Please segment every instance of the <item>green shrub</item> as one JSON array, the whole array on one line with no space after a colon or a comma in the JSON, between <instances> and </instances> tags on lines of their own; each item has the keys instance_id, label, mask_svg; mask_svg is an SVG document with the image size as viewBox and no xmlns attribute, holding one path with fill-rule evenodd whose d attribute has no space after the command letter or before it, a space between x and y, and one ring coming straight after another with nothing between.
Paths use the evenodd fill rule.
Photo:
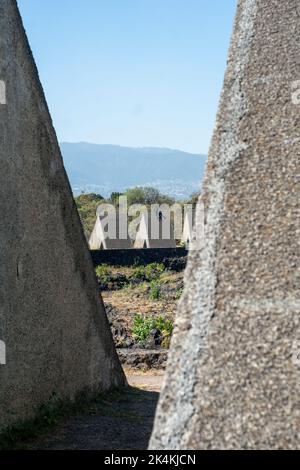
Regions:
<instances>
[{"instance_id":1,"label":"green shrub","mask_svg":"<svg viewBox=\"0 0 300 470\"><path fill-rule=\"evenodd\" d=\"M146 266L136 266L133 271L132 275L130 276L130 280L134 282L144 281L151 282L151 281L159 279L161 275L165 270L165 268L164 264L160 263L152 263Z\"/></svg>"},{"instance_id":2,"label":"green shrub","mask_svg":"<svg viewBox=\"0 0 300 470\"><path fill-rule=\"evenodd\" d=\"M161 316L157 318L155 317L151 317L147 318L141 315L136 315L134 318L134 323L132 333L134 338L139 342L143 344L150 338L150 334L153 329L158 329L164 337L164 342L167 343L167 338L171 337L173 330L173 325L172 321L168 319Z\"/></svg>"},{"instance_id":3,"label":"green shrub","mask_svg":"<svg viewBox=\"0 0 300 470\"><path fill-rule=\"evenodd\" d=\"M154 318L146 318L141 315L136 315L134 318L134 324L132 332L133 336L138 342L143 343L144 343L149 339L151 331L155 328Z\"/></svg>"},{"instance_id":4,"label":"green shrub","mask_svg":"<svg viewBox=\"0 0 300 470\"><path fill-rule=\"evenodd\" d=\"M80 217L84 230L87 239L90 237L96 221L96 214L97 208L104 200L102 196L97 194L83 194L75 198L75 201Z\"/></svg>"},{"instance_id":5,"label":"green shrub","mask_svg":"<svg viewBox=\"0 0 300 470\"><path fill-rule=\"evenodd\" d=\"M109 289L116 290L122 289L128 286L130 283L126 276L123 274L118 272L113 274L111 267L105 264L101 265L97 266L95 270L96 274L99 284L101 290L105 290Z\"/></svg>"},{"instance_id":6,"label":"green shrub","mask_svg":"<svg viewBox=\"0 0 300 470\"><path fill-rule=\"evenodd\" d=\"M145 281L146 279L145 267L143 266L139 266L135 267L131 276L130 277L131 280L134 281Z\"/></svg>"},{"instance_id":7,"label":"green shrub","mask_svg":"<svg viewBox=\"0 0 300 470\"><path fill-rule=\"evenodd\" d=\"M149 281L156 279L158 279L163 272L165 271L165 267L164 264L160 263L151 263L145 267L145 271L148 282Z\"/></svg>"},{"instance_id":8,"label":"green shrub","mask_svg":"<svg viewBox=\"0 0 300 470\"><path fill-rule=\"evenodd\" d=\"M160 330L165 336L171 336L173 332L174 326L172 321L168 319L161 316L157 319L156 326L156 328Z\"/></svg>"},{"instance_id":9,"label":"green shrub","mask_svg":"<svg viewBox=\"0 0 300 470\"><path fill-rule=\"evenodd\" d=\"M97 278L98 278L100 284L102 285L106 285L110 280L110 270L108 265L107 264L104 264L97 266L95 270Z\"/></svg>"},{"instance_id":10,"label":"green shrub","mask_svg":"<svg viewBox=\"0 0 300 470\"><path fill-rule=\"evenodd\" d=\"M153 300L159 300L161 297L161 288L160 284L156 281L152 281L150 285L150 299Z\"/></svg>"},{"instance_id":11,"label":"green shrub","mask_svg":"<svg viewBox=\"0 0 300 470\"><path fill-rule=\"evenodd\" d=\"M153 263L146 266L135 266L131 274L126 274L126 275L121 272L117 272L113 271L109 265L105 264L100 265L95 268L96 275L101 289L104 290L113 288L114 289L119 289L124 288L131 284L133 285L137 284L146 283L144 282L150 283L153 281L159 282L160 277L165 270L165 265L157 263ZM158 289L153 284L153 291L154 299L159 298ZM121 267L119 271L122 271Z\"/></svg>"}]
</instances>

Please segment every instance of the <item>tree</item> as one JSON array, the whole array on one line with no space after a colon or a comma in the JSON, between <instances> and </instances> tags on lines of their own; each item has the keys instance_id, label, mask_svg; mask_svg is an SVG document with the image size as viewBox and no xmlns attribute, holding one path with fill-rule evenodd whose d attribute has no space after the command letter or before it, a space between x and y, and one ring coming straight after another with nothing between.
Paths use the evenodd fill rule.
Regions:
<instances>
[{"instance_id":1,"label":"tree","mask_svg":"<svg viewBox=\"0 0 300 470\"><path fill-rule=\"evenodd\" d=\"M124 193L116 192L112 192L110 197L110 201L113 205L117 207L118 205L120 196L124 195L122 194Z\"/></svg>"},{"instance_id":2,"label":"tree","mask_svg":"<svg viewBox=\"0 0 300 470\"><path fill-rule=\"evenodd\" d=\"M96 218L96 214L97 208L100 203L104 201L104 198L98 194L93 193L89 194L82 194L74 199L79 213L86 237L89 238L95 224Z\"/></svg>"},{"instance_id":3,"label":"tree","mask_svg":"<svg viewBox=\"0 0 300 470\"><path fill-rule=\"evenodd\" d=\"M128 205L137 204L149 205L154 204L172 204L175 202L173 198L162 194L156 189L151 187L134 187L136 188L128 189L125 193L128 201Z\"/></svg>"},{"instance_id":4,"label":"tree","mask_svg":"<svg viewBox=\"0 0 300 470\"><path fill-rule=\"evenodd\" d=\"M197 205L199 198L201 194L201 193L202 192L198 191L191 194L190 198L187 202L190 204Z\"/></svg>"}]
</instances>

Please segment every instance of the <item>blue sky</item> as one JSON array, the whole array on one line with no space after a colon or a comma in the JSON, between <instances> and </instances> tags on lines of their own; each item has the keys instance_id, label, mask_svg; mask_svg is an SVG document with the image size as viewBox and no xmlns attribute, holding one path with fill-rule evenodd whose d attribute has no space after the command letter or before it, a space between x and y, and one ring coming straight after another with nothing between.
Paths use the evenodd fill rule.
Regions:
<instances>
[{"instance_id":1,"label":"blue sky","mask_svg":"<svg viewBox=\"0 0 300 470\"><path fill-rule=\"evenodd\" d=\"M154 146L176 148L197 153L206 153L209 146L226 64L226 60L237 0L19 0L19 5L30 42L38 67L59 140L73 142L84 141L105 144L115 144L131 146Z\"/></svg>"}]
</instances>

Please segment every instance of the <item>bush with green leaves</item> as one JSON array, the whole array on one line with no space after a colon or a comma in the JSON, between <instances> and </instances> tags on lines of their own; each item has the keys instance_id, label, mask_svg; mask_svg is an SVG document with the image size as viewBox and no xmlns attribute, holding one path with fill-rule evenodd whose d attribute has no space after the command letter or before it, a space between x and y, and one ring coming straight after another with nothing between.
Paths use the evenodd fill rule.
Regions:
<instances>
[{"instance_id":1,"label":"bush with green leaves","mask_svg":"<svg viewBox=\"0 0 300 470\"><path fill-rule=\"evenodd\" d=\"M104 200L102 196L97 194L83 194L75 198L75 201L80 217L84 230L87 239L90 237L96 221L96 214L97 208Z\"/></svg>"},{"instance_id":2,"label":"bush with green leaves","mask_svg":"<svg viewBox=\"0 0 300 470\"><path fill-rule=\"evenodd\" d=\"M151 263L145 267L145 271L147 279L147 280L151 281L150 280L158 279L160 276L165 270L166 269L163 263Z\"/></svg>"},{"instance_id":3,"label":"bush with green leaves","mask_svg":"<svg viewBox=\"0 0 300 470\"><path fill-rule=\"evenodd\" d=\"M163 263L152 263L146 266L136 266L133 271L132 275L130 276L130 280L133 282L145 281L150 282L159 279L161 275L165 270L166 269Z\"/></svg>"},{"instance_id":4,"label":"bush with green leaves","mask_svg":"<svg viewBox=\"0 0 300 470\"><path fill-rule=\"evenodd\" d=\"M97 266L95 270L99 283L105 285L110 281L110 270L108 265L107 264L103 264L98 266Z\"/></svg>"},{"instance_id":5,"label":"bush with green leaves","mask_svg":"<svg viewBox=\"0 0 300 470\"><path fill-rule=\"evenodd\" d=\"M133 282L144 281L146 280L145 267L143 266L136 266L133 271L132 276L131 274L130 278Z\"/></svg>"},{"instance_id":6,"label":"bush with green leaves","mask_svg":"<svg viewBox=\"0 0 300 470\"><path fill-rule=\"evenodd\" d=\"M165 270L165 265L157 263L153 263L146 266L135 266L131 274L126 274L122 273L122 268L120 268L120 272L113 271L112 267L106 264L101 264L95 268L96 275L101 289L105 290L109 288L117 289L121 289L130 285L134 285L144 283L150 283L156 281L158 284L161 275ZM157 290L153 283L153 291ZM154 293L154 298L158 298L159 296L156 297Z\"/></svg>"},{"instance_id":7,"label":"bush with green leaves","mask_svg":"<svg viewBox=\"0 0 300 470\"><path fill-rule=\"evenodd\" d=\"M110 266L106 264L98 265L95 270L99 285L102 290L106 290L110 288L117 289L121 289L128 286L130 283L126 276L121 273L112 273Z\"/></svg>"},{"instance_id":8,"label":"bush with green leaves","mask_svg":"<svg viewBox=\"0 0 300 470\"><path fill-rule=\"evenodd\" d=\"M172 321L162 316L161 316L157 318L156 324L156 328L160 330L165 336L171 336L173 332L174 326Z\"/></svg>"},{"instance_id":9,"label":"bush with green leaves","mask_svg":"<svg viewBox=\"0 0 300 470\"><path fill-rule=\"evenodd\" d=\"M161 297L161 287L158 281L152 281L150 285L150 299L153 300L159 300Z\"/></svg>"},{"instance_id":10,"label":"bush with green leaves","mask_svg":"<svg viewBox=\"0 0 300 470\"><path fill-rule=\"evenodd\" d=\"M172 334L174 326L172 321L162 316L158 317L147 317L140 315L136 315L134 318L134 323L132 333L134 338L140 343L145 344L151 335L151 331L155 329L159 330L164 337L165 338L170 338Z\"/></svg>"}]
</instances>

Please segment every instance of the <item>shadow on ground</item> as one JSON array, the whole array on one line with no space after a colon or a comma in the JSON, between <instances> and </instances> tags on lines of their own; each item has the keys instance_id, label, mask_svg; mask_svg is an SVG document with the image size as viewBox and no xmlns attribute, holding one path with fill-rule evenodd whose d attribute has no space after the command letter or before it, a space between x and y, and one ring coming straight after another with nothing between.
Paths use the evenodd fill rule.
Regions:
<instances>
[{"instance_id":1,"label":"shadow on ground","mask_svg":"<svg viewBox=\"0 0 300 470\"><path fill-rule=\"evenodd\" d=\"M155 411L159 397L159 393L155 391L147 391L139 388L129 387L120 394L92 407L88 414L76 416L58 427L53 434L47 436L31 447L32 449L55 450L140 450L147 449L153 426Z\"/></svg>"}]
</instances>

